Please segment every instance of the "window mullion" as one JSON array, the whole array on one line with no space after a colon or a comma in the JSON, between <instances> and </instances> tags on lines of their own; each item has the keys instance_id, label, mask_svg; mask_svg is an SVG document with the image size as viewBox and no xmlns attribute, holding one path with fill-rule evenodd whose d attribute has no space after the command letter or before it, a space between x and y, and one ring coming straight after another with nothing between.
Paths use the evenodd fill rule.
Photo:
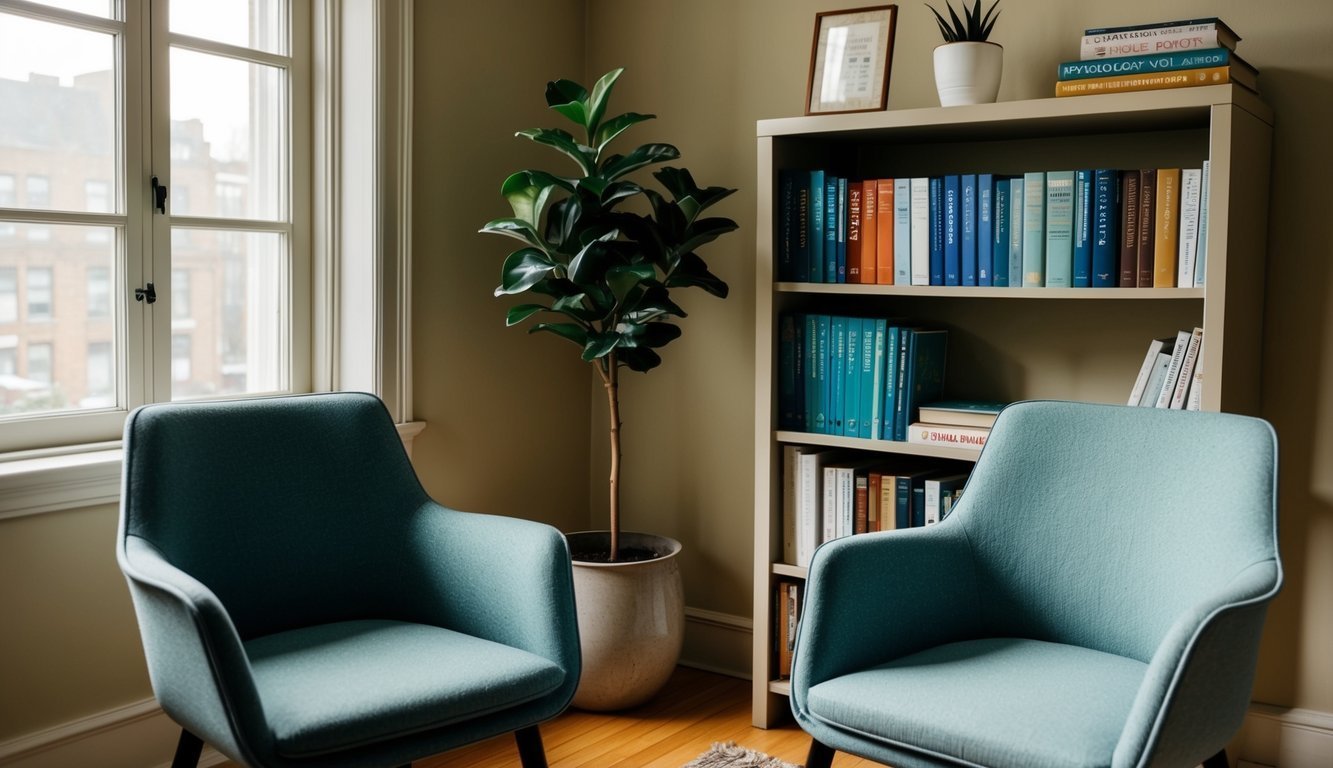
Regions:
<instances>
[{"instance_id":1,"label":"window mullion","mask_svg":"<svg viewBox=\"0 0 1333 768\"><path fill-rule=\"evenodd\" d=\"M130 307L130 313L140 312L143 319L143 361L144 395L147 402L169 401L171 397L171 239L170 216L155 210L152 198L152 180L155 176L168 190L172 187L170 145L171 139L168 7L168 0L135 0L145 5L148 36L145 52L143 81L147 96L144 117L148 130L142 132L146 162L142 166L137 185L130 185L130 194L139 206L144 227L143 276L138 286L130 285L126 293L132 297L133 289L151 282L155 285L158 298L155 304L137 303Z\"/></svg>"}]
</instances>

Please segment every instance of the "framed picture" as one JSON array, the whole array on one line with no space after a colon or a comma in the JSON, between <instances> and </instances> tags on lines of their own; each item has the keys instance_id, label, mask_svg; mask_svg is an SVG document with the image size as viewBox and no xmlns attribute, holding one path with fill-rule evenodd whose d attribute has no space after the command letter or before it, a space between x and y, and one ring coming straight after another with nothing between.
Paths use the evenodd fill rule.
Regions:
<instances>
[{"instance_id":1,"label":"framed picture","mask_svg":"<svg viewBox=\"0 0 1333 768\"><path fill-rule=\"evenodd\" d=\"M816 15L807 97L806 115L886 110L889 78L894 39L897 5L887 5L839 11L823 12Z\"/></svg>"}]
</instances>

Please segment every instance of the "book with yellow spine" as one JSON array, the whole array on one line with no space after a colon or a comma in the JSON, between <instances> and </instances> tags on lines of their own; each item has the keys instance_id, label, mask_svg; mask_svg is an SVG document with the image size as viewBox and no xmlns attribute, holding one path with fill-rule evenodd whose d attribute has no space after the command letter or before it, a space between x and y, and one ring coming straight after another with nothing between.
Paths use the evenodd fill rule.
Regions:
<instances>
[{"instance_id":1,"label":"book with yellow spine","mask_svg":"<svg viewBox=\"0 0 1333 768\"><path fill-rule=\"evenodd\" d=\"M1056 83L1055 93L1056 97L1112 93L1224 84L1232 82L1230 65L1168 72L1157 72L1061 81Z\"/></svg>"}]
</instances>

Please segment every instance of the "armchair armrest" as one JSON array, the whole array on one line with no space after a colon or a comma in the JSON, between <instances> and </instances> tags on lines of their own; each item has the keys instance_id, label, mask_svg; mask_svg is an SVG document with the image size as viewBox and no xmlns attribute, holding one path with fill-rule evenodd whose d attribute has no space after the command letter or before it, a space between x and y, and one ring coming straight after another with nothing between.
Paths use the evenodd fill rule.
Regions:
<instances>
[{"instance_id":1,"label":"armchair armrest","mask_svg":"<svg viewBox=\"0 0 1333 768\"><path fill-rule=\"evenodd\" d=\"M126 575L137 614L149 670L160 705L175 721L230 756L254 762L253 754L267 752L270 745L236 743L234 733L260 734L263 739L270 732L263 724L263 713L246 654L231 619L215 594L200 582L166 560L155 546L138 536L127 535L117 553L122 572Z\"/></svg>"},{"instance_id":2,"label":"armchair armrest","mask_svg":"<svg viewBox=\"0 0 1333 768\"><path fill-rule=\"evenodd\" d=\"M1195 605L1174 623L1153 655L1113 758L1113 766L1195 765L1210 756L1239 729L1249 704L1258 648L1267 605L1281 586L1281 571L1277 560L1264 560L1244 569L1222 590ZM1150 763L1142 756L1152 755Z\"/></svg>"},{"instance_id":3,"label":"armchair armrest","mask_svg":"<svg viewBox=\"0 0 1333 768\"><path fill-rule=\"evenodd\" d=\"M445 627L538 654L562 665L576 682L581 667L570 555L563 535L552 526L520 519L456 511L427 500L416 512L409 529L415 569L413 593L414 611Z\"/></svg>"},{"instance_id":4,"label":"armchair armrest","mask_svg":"<svg viewBox=\"0 0 1333 768\"><path fill-rule=\"evenodd\" d=\"M792 672L792 701L795 709L805 710L807 689L825 680L891 660L928 647L965 637L978 620L979 608L973 561L964 526L955 517L928 528L845 537L818 548L809 571Z\"/></svg>"}]
</instances>

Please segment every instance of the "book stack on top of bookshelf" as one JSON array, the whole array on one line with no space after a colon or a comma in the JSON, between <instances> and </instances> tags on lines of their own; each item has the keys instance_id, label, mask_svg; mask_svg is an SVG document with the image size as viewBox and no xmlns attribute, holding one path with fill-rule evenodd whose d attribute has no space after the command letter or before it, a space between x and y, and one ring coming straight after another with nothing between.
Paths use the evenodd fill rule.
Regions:
<instances>
[{"instance_id":1,"label":"book stack on top of bookshelf","mask_svg":"<svg viewBox=\"0 0 1333 768\"><path fill-rule=\"evenodd\" d=\"M1126 404L1131 406L1199 410L1203 387L1202 328L1196 327L1191 331L1181 330L1174 337L1152 340Z\"/></svg>"},{"instance_id":2,"label":"book stack on top of bookshelf","mask_svg":"<svg viewBox=\"0 0 1333 768\"><path fill-rule=\"evenodd\" d=\"M1069 96L1234 83L1257 92L1258 71L1233 52L1240 39L1221 19L1213 17L1086 30L1081 41L1080 60L1062 63L1059 67L1055 96Z\"/></svg>"},{"instance_id":3,"label":"book stack on top of bookshelf","mask_svg":"<svg viewBox=\"0 0 1333 768\"><path fill-rule=\"evenodd\" d=\"M984 173L905 178L853 180L821 170L783 169L779 174L776 244L778 280L788 282L911 286L1051 288L1185 288L1202 286L1207 248L1208 160L1198 168L1036 170L1017 175Z\"/></svg>"},{"instance_id":4,"label":"book stack on top of bookshelf","mask_svg":"<svg viewBox=\"0 0 1333 768\"><path fill-rule=\"evenodd\" d=\"M918 408L919 420L909 426L907 438L908 443L978 449L984 446L990 430L1005 403L990 401L962 400L948 400L924 404Z\"/></svg>"}]
</instances>

